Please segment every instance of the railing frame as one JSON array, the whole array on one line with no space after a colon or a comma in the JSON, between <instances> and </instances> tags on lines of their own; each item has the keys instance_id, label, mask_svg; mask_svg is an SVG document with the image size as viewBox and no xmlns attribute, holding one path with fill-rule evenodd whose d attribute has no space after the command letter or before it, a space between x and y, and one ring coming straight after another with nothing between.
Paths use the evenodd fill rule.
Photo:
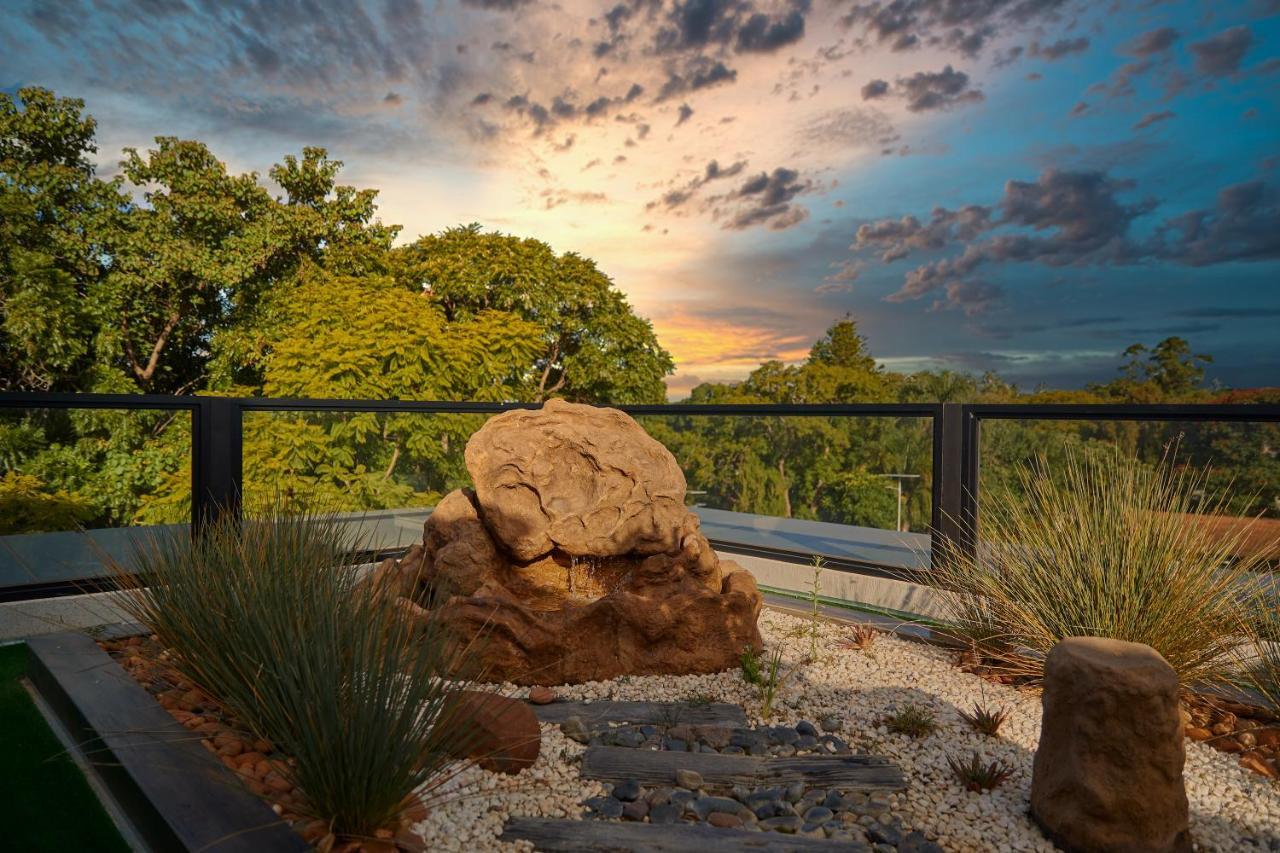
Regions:
<instances>
[{"instance_id":1,"label":"railing frame","mask_svg":"<svg viewBox=\"0 0 1280 853\"><path fill-rule=\"evenodd\" d=\"M932 558L936 567L944 541L971 554L976 547L980 466L981 423L986 420L1050 420L1280 422L1280 406L1246 404L1224 405L999 404L917 403L909 404L687 404L625 405L617 407L633 416L904 417L929 418L932 422ZM243 439L245 412L360 412L436 414L495 414L514 409L537 408L539 404L470 402L49 393L0 393L0 411L18 409L187 410L192 418L192 528L195 535L216 519L240 516L243 487ZM836 565L844 571L908 577L894 568L851 565Z\"/></svg>"}]
</instances>

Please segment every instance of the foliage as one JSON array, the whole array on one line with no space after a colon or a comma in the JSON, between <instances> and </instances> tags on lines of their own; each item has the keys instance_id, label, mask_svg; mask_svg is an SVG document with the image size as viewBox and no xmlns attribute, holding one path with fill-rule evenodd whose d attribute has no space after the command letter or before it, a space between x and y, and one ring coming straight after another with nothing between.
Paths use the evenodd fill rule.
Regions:
<instances>
[{"instance_id":1,"label":"foliage","mask_svg":"<svg viewBox=\"0 0 1280 853\"><path fill-rule=\"evenodd\" d=\"M760 685L763 681L763 676L761 672L759 658L752 646L745 646L740 655L740 667L744 681L749 684Z\"/></svg>"},{"instance_id":2,"label":"foliage","mask_svg":"<svg viewBox=\"0 0 1280 853\"><path fill-rule=\"evenodd\" d=\"M885 718L882 723L890 732L907 735L915 738L927 736L937 730L937 723L933 712L927 708L911 703L907 703Z\"/></svg>"},{"instance_id":3,"label":"foliage","mask_svg":"<svg viewBox=\"0 0 1280 853\"><path fill-rule=\"evenodd\" d=\"M1006 781L1012 774L1014 768L997 759L986 764L977 751L974 751L967 760L960 760L948 754L947 761L957 779L966 790L977 793L994 790Z\"/></svg>"},{"instance_id":4,"label":"foliage","mask_svg":"<svg viewBox=\"0 0 1280 853\"><path fill-rule=\"evenodd\" d=\"M582 402L608 401L617 404L662 402L666 398L662 379L674 369L670 355L659 345L649 322L635 315L622 294L592 261L572 252L559 255L541 241L482 231L476 224L426 236L395 253L396 278L413 293L425 293L450 322L464 321L485 312L498 311L517 315L538 328L542 344L528 364L529 370L519 399L543 400L554 395Z\"/></svg>"},{"instance_id":5,"label":"foliage","mask_svg":"<svg viewBox=\"0 0 1280 853\"><path fill-rule=\"evenodd\" d=\"M863 651L871 649L878 634L877 630L869 624L859 624L850 629L845 639L840 644L842 648L852 650Z\"/></svg>"},{"instance_id":6,"label":"foliage","mask_svg":"<svg viewBox=\"0 0 1280 853\"><path fill-rule=\"evenodd\" d=\"M359 584L353 570L345 567L359 534L323 515L272 512L237 527L233 522L217 522L195 543L185 532L157 532L135 544L128 569L113 561L110 566L127 590L123 603L130 615L147 626L174 655L174 664L185 677L224 704L253 736L271 741L291 759L286 771L304 795L306 813L330 823L336 834L367 838L395 821L423 786L427 795L444 780L447 768L471 735L457 717L462 681L442 678L465 651L450 643L436 621L408 617L371 584ZM141 579L164 579L143 587Z\"/></svg>"},{"instance_id":7,"label":"foliage","mask_svg":"<svg viewBox=\"0 0 1280 853\"><path fill-rule=\"evenodd\" d=\"M960 711L960 716L971 726L976 730L989 736L995 737L1003 723L1007 720L1009 713L1008 709L1004 708L993 709L984 705L975 705L973 713Z\"/></svg>"},{"instance_id":8,"label":"foliage","mask_svg":"<svg viewBox=\"0 0 1280 853\"><path fill-rule=\"evenodd\" d=\"M982 517L983 550L975 556L947 547L939 580L958 631L983 640L982 653L999 659L1012 672L1039 677L1047 651L1065 636L1092 635L1144 643L1159 651L1186 684L1219 677L1221 661L1237 647L1241 608L1240 595L1253 571L1262 567L1261 556L1239 555L1246 527L1224 533L1186 519L1191 510L1216 517L1227 504L1225 495L1206 493L1205 474L1176 464L1172 451L1161 465L1149 466L1112 449L1095 452L1068 451L1055 477L1046 462L1018 469L1019 490L998 494Z\"/></svg>"},{"instance_id":9,"label":"foliage","mask_svg":"<svg viewBox=\"0 0 1280 853\"><path fill-rule=\"evenodd\" d=\"M1280 604L1270 583L1259 585L1249 599L1243 631L1249 642L1242 647L1241 661L1244 683L1256 691L1263 699L1272 713L1280 716Z\"/></svg>"},{"instance_id":10,"label":"foliage","mask_svg":"<svg viewBox=\"0 0 1280 853\"><path fill-rule=\"evenodd\" d=\"M60 490L48 491L37 477L10 471L0 476L0 534L11 534L50 530L63 530L77 527L93 516L93 509L88 500L81 496Z\"/></svg>"},{"instance_id":11,"label":"foliage","mask_svg":"<svg viewBox=\"0 0 1280 853\"><path fill-rule=\"evenodd\" d=\"M773 713L773 707L778 691L789 675L782 667L782 652L781 648L776 648L765 657L765 669L760 673L757 683L757 691L760 703L760 714L763 719L767 720L771 718Z\"/></svg>"},{"instance_id":12,"label":"foliage","mask_svg":"<svg viewBox=\"0 0 1280 853\"><path fill-rule=\"evenodd\" d=\"M815 555L812 559L812 572L809 595L811 607L807 629L810 646L808 660L812 662L818 660L818 647L821 627L820 612L821 584L824 561L820 555Z\"/></svg>"}]
</instances>

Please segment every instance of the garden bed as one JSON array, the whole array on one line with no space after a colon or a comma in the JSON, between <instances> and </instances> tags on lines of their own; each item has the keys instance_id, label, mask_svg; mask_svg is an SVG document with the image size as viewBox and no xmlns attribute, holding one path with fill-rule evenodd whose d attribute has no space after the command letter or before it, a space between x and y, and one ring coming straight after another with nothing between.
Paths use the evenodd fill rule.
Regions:
<instances>
[{"instance_id":1,"label":"garden bed","mask_svg":"<svg viewBox=\"0 0 1280 853\"><path fill-rule=\"evenodd\" d=\"M589 700L731 702L743 705L751 725L789 725L832 718L839 721L839 735L855 753L884 756L902 768L907 790L877 796L887 807L885 814L899 819L903 837L916 830L950 851L1055 850L1027 816L1032 757L1039 735L1040 695L987 680L956 668L953 652L881 635L865 651L841 647L849 627L825 622L817 627L819 661L803 665L810 646L809 621L766 609L759 622L768 648L783 648L783 662L793 673L780 691L771 720L761 720L758 692L736 671L700 676L625 677L610 681L555 688L560 700ZM544 723L542 753L534 767L510 778L470 768L451 783L457 799L435 810L415 829L440 850L518 849L500 838L508 818L581 818L592 811L584 804L588 799L609 796L611 784L581 779L580 769L587 746L568 738L557 723ZM1185 775L1193 836L1200 849L1218 851L1280 850L1280 790L1273 781L1240 767L1237 758L1188 739ZM947 762L947 757L968 758L976 751L987 761L1004 761L1011 774L995 791L974 794L962 787ZM932 712L938 729L922 738L890 733L882 721L909 704ZM995 738L978 733L960 716L978 704L1007 708L1010 714Z\"/></svg>"}]
</instances>

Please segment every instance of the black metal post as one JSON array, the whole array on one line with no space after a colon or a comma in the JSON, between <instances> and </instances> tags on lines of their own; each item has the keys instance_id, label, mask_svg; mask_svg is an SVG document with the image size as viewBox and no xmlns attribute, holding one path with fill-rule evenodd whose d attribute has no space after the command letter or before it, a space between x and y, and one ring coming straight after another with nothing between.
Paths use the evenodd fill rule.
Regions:
<instances>
[{"instance_id":1,"label":"black metal post","mask_svg":"<svg viewBox=\"0 0 1280 853\"><path fill-rule=\"evenodd\" d=\"M934 433L933 499L934 503L931 555L931 568L938 568L945 554L953 548L960 547L965 540L963 527L964 509L963 505L964 483L965 426L967 413L963 404L945 403L941 407L941 415L935 420Z\"/></svg>"},{"instance_id":2,"label":"black metal post","mask_svg":"<svg viewBox=\"0 0 1280 853\"><path fill-rule=\"evenodd\" d=\"M233 398L201 397L196 412L195 446L193 456L193 529L197 534L210 523L228 517L239 519L241 512L241 499L243 480L243 414L240 400Z\"/></svg>"}]
</instances>

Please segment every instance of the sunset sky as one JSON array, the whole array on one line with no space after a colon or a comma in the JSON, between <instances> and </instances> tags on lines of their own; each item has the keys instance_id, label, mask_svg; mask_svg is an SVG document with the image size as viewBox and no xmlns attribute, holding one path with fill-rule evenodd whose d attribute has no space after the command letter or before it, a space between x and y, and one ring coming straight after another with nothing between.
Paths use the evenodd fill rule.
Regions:
<instances>
[{"instance_id":1,"label":"sunset sky","mask_svg":"<svg viewBox=\"0 0 1280 853\"><path fill-rule=\"evenodd\" d=\"M381 218L404 226L401 240L471 221L591 256L615 281L677 359L673 398L700 381L739 378L764 359L801 359L816 336L847 311L856 317L876 356L892 369L994 370L1020 384L1074 386L1113 375L1123 347L1178 334L1217 359L1210 376L1230 385L1280 384L1280 1L1071 3L1060 0L644 0L616 3L474 0L323 3L316 0L48 0L11 4L0 34L0 89L39 84L82 99L99 122L101 174L113 174L123 146L147 147L157 134L202 139L235 171L261 171L305 145L323 145L346 164L344 181L380 189Z\"/></svg>"}]
</instances>

